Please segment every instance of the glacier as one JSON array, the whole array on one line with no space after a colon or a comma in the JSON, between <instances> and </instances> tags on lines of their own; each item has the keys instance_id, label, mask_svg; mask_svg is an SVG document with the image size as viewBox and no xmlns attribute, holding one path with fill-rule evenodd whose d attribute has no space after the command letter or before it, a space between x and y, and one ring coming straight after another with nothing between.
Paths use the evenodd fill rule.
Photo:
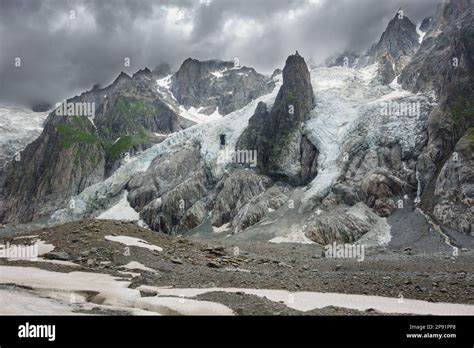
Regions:
<instances>
[{"instance_id":1,"label":"glacier","mask_svg":"<svg viewBox=\"0 0 474 348\"><path fill-rule=\"evenodd\" d=\"M344 67L311 67L310 72L316 105L311 113L311 118L303 124L303 132L319 151L318 174L303 191L299 211L310 211L327 195L343 171L349 149L357 144L365 143L374 148L380 139L391 140L399 143L404 153L413 152L416 148L420 149L425 144L427 135L426 131L428 114L436 103L432 94L413 94L404 90L395 81L387 86L378 80L378 65L372 65L359 69ZM254 100L241 109L233 112L224 117L210 117L191 127L170 135L162 142L153 146L131 158L125 159L120 167L107 179L89 187L70 200L75 203L53 213L49 222L55 224L102 214L117 203L117 197L121 196L127 183L134 175L146 171L155 157L164 153L172 153L185 143L198 143L204 163L215 178L220 178L227 172L228 156L220 156L220 144L218 140L221 134L226 134L226 147L235 148L238 139L246 127L259 102L265 102L270 109L283 82L281 73L275 77L275 87L272 92ZM384 114L381 108L388 103L420 103L419 114L410 116L402 116L390 113ZM160 92L169 96L166 100L170 106L176 108L176 102L170 93L167 81L163 80L156 83Z\"/></svg>"},{"instance_id":2,"label":"glacier","mask_svg":"<svg viewBox=\"0 0 474 348\"><path fill-rule=\"evenodd\" d=\"M5 105L0 105L0 150L0 167L4 165L7 161L12 159L30 143L36 139L41 133L43 128L43 124L47 117L49 112L35 112L24 107Z\"/></svg>"}]
</instances>

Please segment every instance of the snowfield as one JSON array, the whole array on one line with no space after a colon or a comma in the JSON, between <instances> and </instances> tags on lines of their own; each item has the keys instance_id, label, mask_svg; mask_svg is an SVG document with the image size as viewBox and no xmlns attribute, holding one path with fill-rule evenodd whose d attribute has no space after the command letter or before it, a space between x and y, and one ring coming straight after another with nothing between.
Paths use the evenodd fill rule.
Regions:
<instances>
[{"instance_id":1,"label":"snowfield","mask_svg":"<svg viewBox=\"0 0 474 348\"><path fill-rule=\"evenodd\" d=\"M107 274L79 272L62 273L27 267L0 266L0 284L11 284L30 287L32 291L8 290L4 297L5 290L0 290L0 314L20 314L27 315L50 314L73 314L72 310L100 307L125 311L132 314L191 315L233 315L233 310L219 303L192 299L192 297L205 293L218 291L231 292L241 292L270 300L303 312L333 306L363 311L371 308L383 313L426 315L474 315L474 305L446 303L436 303L425 301L377 296L311 292L291 292L284 290L233 288L167 288L142 285L136 289L129 288L130 282L115 278ZM98 293L88 302L83 295L85 291ZM139 291L154 291L156 295L142 298Z\"/></svg>"},{"instance_id":2,"label":"snowfield","mask_svg":"<svg viewBox=\"0 0 474 348\"><path fill-rule=\"evenodd\" d=\"M117 242L123 244L127 246L135 246L147 249L153 251L164 251L161 247L154 245L151 244L146 241L137 238L126 236L105 236L105 239L110 241Z\"/></svg>"},{"instance_id":3,"label":"snowfield","mask_svg":"<svg viewBox=\"0 0 474 348\"><path fill-rule=\"evenodd\" d=\"M115 310L125 311L130 314L179 315L233 315L233 311L224 305L217 303L187 299L180 297L141 297L140 290L129 288L130 282L115 278L107 274L79 272L62 273L27 267L0 266L0 284L12 284L33 288L32 292L8 291L11 300L15 301L15 305L7 305L6 301L9 297L0 297L0 315L10 314L25 315L52 314L74 314L72 310L100 307ZM83 295L84 291L97 293L89 304ZM0 296L5 292L0 289Z\"/></svg>"}]
</instances>

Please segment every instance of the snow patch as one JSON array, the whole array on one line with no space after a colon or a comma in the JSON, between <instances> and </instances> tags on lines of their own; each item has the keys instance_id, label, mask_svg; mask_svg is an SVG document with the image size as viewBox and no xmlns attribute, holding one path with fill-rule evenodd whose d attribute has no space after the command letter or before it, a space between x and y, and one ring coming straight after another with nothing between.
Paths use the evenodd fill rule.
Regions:
<instances>
[{"instance_id":1,"label":"snow patch","mask_svg":"<svg viewBox=\"0 0 474 348\"><path fill-rule=\"evenodd\" d=\"M156 270L155 270L144 265L136 261L132 261L127 264L119 267L122 268L132 270L140 270L156 273Z\"/></svg>"},{"instance_id":2,"label":"snow patch","mask_svg":"<svg viewBox=\"0 0 474 348\"><path fill-rule=\"evenodd\" d=\"M128 191L125 190L122 195L120 201L115 205L109 209L98 216L97 219L106 220L115 220L132 221L136 221L140 220L139 213L134 210L130 205L127 199Z\"/></svg>"},{"instance_id":3,"label":"snow patch","mask_svg":"<svg viewBox=\"0 0 474 348\"><path fill-rule=\"evenodd\" d=\"M421 32L420 27L422 23L420 22L416 27L416 32L417 32L419 36L418 41L420 45L422 43L424 38L426 34L427 33L422 31Z\"/></svg>"},{"instance_id":4,"label":"snow patch","mask_svg":"<svg viewBox=\"0 0 474 348\"><path fill-rule=\"evenodd\" d=\"M229 70L226 68L220 71L217 71L211 72L211 76L212 75L217 78L221 78L223 77L225 72Z\"/></svg>"},{"instance_id":5,"label":"snow patch","mask_svg":"<svg viewBox=\"0 0 474 348\"><path fill-rule=\"evenodd\" d=\"M168 90L171 88L172 78L172 74L169 75L161 79L159 79L156 81L158 86L167 90Z\"/></svg>"},{"instance_id":6,"label":"snow patch","mask_svg":"<svg viewBox=\"0 0 474 348\"><path fill-rule=\"evenodd\" d=\"M269 240L269 242L274 243L280 244L281 243L288 243L309 244L314 244L314 242L305 236L303 229L298 226L294 225L291 228L289 233L283 236L279 236Z\"/></svg>"},{"instance_id":7,"label":"snow patch","mask_svg":"<svg viewBox=\"0 0 474 348\"><path fill-rule=\"evenodd\" d=\"M161 247L151 244L148 242L134 237L124 236L113 236L109 235L104 237L106 238L104 239L111 241L117 242L128 246L135 246L148 249L154 251L164 251Z\"/></svg>"},{"instance_id":8,"label":"snow patch","mask_svg":"<svg viewBox=\"0 0 474 348\"><path fill-rule=\"evenodd\" d=\"M230 229L230 223L226 223L219 227L212 226L213 232L216 233L221 233L226 231Z\"/></svg>"},{"instance_id":9,"label":"snow patch","mask_svg":"<svg viewBox=\"0 0 474 348\"><path fill-rule=\"evenodd\" d=\"M222 116L219 112L217 107L216 109L212 114L208 115L200 112L203 108L202 107L197 109L193 107L191 107L187 109L185 107L181 106L179 108L179 115L182 117L192 121L199 124L201 123L205 123L216 120L222 118Z\"/></svg>"}]
</instances>

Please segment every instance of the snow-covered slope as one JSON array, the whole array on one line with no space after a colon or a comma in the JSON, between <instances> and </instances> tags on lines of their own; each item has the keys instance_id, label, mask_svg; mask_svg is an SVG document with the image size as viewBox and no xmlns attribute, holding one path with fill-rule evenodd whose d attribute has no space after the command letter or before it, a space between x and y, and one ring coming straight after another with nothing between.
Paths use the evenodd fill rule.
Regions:
<instances>
[{"instance_id":1,"label":"snow-covered slope","mask_svg":"<svg viewBox=\"0 0 474 348\"><path fill-rule=\"evenodd\" d=\"M197 109L193 107L187 108L179 104L171 90L171 80L173 75L169 75L165 77L157 80L157 90L160 94L168 106L172 109L181 117L191 121L198 124L203 123L210 122L222 118L222 116L219 112L218 107L212 114L208 115L201 112L203 108Z\"/></svg>"}]
</instances>

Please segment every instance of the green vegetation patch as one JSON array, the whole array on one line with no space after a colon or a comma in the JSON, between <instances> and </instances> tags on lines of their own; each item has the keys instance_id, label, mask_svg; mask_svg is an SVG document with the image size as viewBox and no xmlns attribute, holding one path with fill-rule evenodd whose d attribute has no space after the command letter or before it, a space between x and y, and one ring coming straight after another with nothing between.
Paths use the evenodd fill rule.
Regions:
<instances>
[{"instance_id":1,"label":"green vegetation patch","mask_svg":"<svg viewBox=\"0 0 474 348\"><path fill-rule=\"evenodd\" d=\"M70 123L65 123L58 125L58 132L60 139L62 145L67 148L79 143L86 144L92 144L97 143L98 139L97 135L91 133L84 129L84 118L87 122L91 122L85 117L73 116L75 117L71 117Z\"/></svg>"},{"instance_id":2,"label":"green vegetation patch","mask_svg":"<svg viewBox=\"0 0 474 348\"><path fill-rule=\"evenodd\" d=\"M133 117L137 115L152 115L156 109L149 102L141 100L122 97L119 97L116 102L115 107L116 111L124 116L128 116Z\"/></svg>"},{"instance_id":3,"label":"green vegetation patch","mask_svg":"<svg viewBox=\"0 0 474 348\"><path fill-rule=\"evenodd\" d=\"M458 125L463 122L471 122L474 118L474 100L466 98L458 98L451 107L451 112L453 120L457 126Z\"/></svg>"},{"instance_id":4,"label":"green vegetation patch","mask_svg":"<svg viewBox=\"0 0 474 348\"><path fill-rule=\"evenodd\" d=\"M470 127L466 132L464 136L461 138L460 143L458 146L461 148L463 148L467 149L472 153L474 150L474 127Z\"/></svg>"},{"instance_id":5,"label":"green vegetation patch","mask_svg":"<svg viewBox=\"0 0 474 348\"><path fill-rule=\"evenodd\" d=\"M144 144L144 143L148 142L149 138L147 131L142 128L138 133L131 135L126 135L119 138L118 140L108 147L107 155L112 158L116 158L128 150L135 146Z\"/></svg>"}]
</instances>

